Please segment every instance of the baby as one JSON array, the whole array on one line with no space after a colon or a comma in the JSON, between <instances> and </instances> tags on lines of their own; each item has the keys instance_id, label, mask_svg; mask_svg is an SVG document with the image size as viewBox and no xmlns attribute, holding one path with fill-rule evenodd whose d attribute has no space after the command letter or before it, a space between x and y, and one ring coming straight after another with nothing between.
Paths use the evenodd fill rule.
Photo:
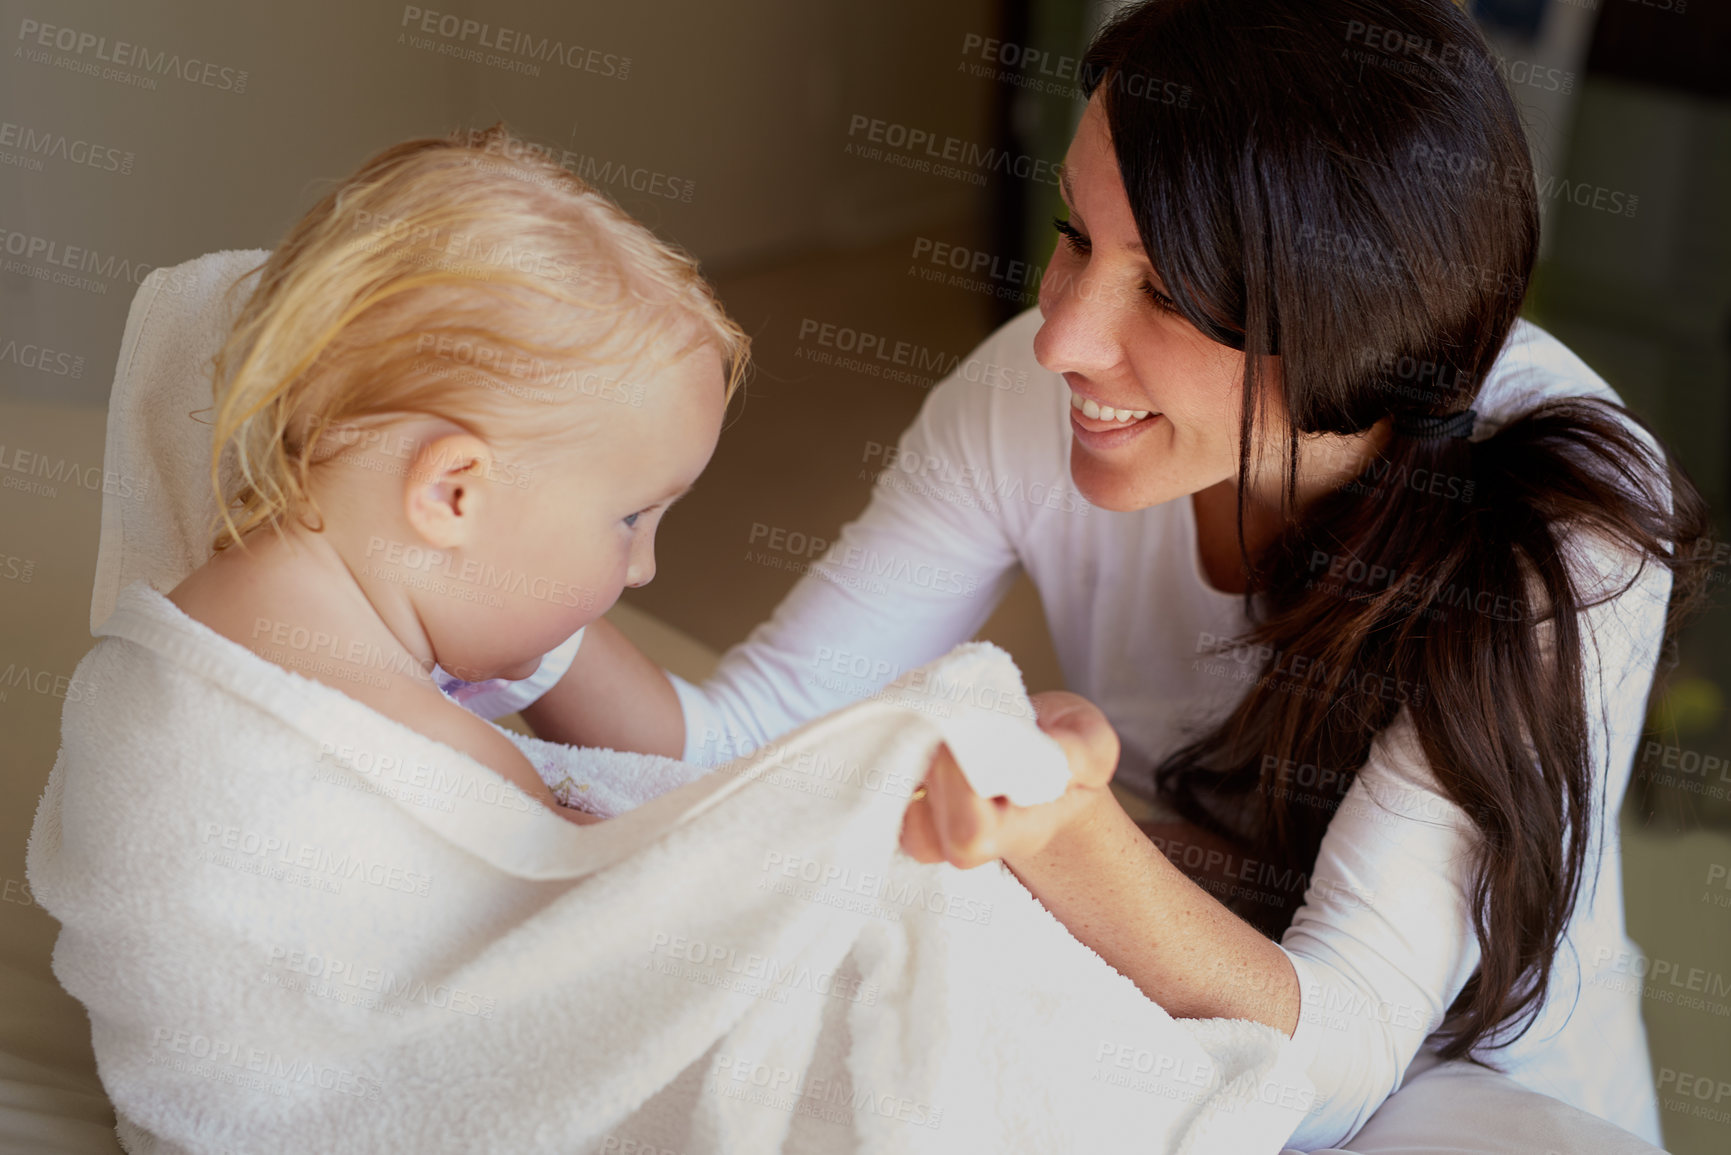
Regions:
<instances>
[{"instance_id":1,"label":"baby","mask_svg":"<svg viewBox=\"0 0 1731 1155\"><path fill-rule=\"evenodd\" d=\"M546 654L570 648L585 626L655 574L654 536L661 517L706 467L747 356L748 338L725 314L694 264L535 147L495 128L403 143L376 155L308 212L271 256L216 362L212 479L224 510L211 559L168 594L183 613L265 658L287 665L279 637L320 637L319 661L291 667L479 761L574 823L599 819L561 805L513 742L454 698L534 675ZM232 463L240 480L224 489L219 461Z\"/></svg>"}]
</instances>

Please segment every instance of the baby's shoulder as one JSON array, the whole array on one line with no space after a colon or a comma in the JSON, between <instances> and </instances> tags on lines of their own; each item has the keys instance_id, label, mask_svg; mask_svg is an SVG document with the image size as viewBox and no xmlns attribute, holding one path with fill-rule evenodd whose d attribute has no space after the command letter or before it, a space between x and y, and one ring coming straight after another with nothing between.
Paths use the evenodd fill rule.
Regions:
<instances>
[{"instance_id":1,"label":"baby's shoulder","mask_svg":"<svg viewBox=\"0 0 1731 1155\"><path fill-rule=\"evenodd\" d=\"M411 655L360 628L345 630L316 596L262 556L217 556L166 595L185 615L279 668L335 690L390 720L450 748L490 768L531 798L556 807L550 790L524 754L502 731L445 696Z\"/></svg>"}]
</instances>

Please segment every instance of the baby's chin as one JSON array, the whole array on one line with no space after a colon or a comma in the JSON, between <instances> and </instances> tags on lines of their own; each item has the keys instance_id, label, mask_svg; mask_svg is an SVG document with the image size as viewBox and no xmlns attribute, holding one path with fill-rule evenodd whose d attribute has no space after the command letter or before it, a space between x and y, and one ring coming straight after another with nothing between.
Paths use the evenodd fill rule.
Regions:
<instances>
[{"instance_id":1,"label":"baby's chin","mask_svg":"<svg viewBox=\"0 0 1731 1155\"><path fill-rule=\"evenodd\" d=\"M515 681L531 677L539 668L543 658L538 655L510 666L491 675L489 677Z\"/></svg>"},{"instance_id":2,"label":"baby's chin","mask_svg":"<svg viewBox=\"0 0 1731 1155\"><path fill-rule=\"evenodd\" d=\"M542 664L544 650L538 649L532 654L513 664L502 667L487 677L515 681L525 679L534 675ZM545 652L549 652L563 644L580 629L585 629L603 614L604 610L600 613L585 614L574 622L568 621L559 628L550 639L545 642ZM617 599L616 593L612 599L606 600L605 605L609 610Z\"/></svg>"},{"instance_id":3,"label":"baby's chin","mask_svg":"<svg viewBox=\"0 0 1731 1155\"><path fill-rule=\"evenodd\" d=\"M543 657L539 655L502 666L468 666L455 663L448 665L441 661L439 665L447 674L460 680L472 684L496 680L518 681L530 677L539 669Z\"/></svg>"}]
</instances>

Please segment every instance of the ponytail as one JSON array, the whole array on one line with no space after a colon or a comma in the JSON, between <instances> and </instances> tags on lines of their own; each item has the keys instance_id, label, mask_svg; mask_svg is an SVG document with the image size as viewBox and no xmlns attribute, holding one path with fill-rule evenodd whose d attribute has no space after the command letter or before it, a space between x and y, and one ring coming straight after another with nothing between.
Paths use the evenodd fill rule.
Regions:
<instances>
[{"instance_id":1,"label":"ponytail","mask_svg":"<svg viewBox=\"0 0 1731 1155\"><path fill-rule=\"evenodd\" d=\"M1607 402L1576 398L1545 403L1484 440L1393 438L1384 454L1345 488L1320 500L1259 562L1252 642L1275 656L1224 724L1170 756L1156 771L1161 792L1180 813L1281 870L1309 873L1330 821L1378 735L1406 710L1437 787L1476 827L1469 900L1482 962L1444 1019L1445 1056L1461 1058L1505 1023L1517 1038L1542 1004L1554 958L1582 883L1596 815L1580 614L1632 586L1646 565L1663 566L1675 577L1669 629L1703 588L1697 543L1707 532L1705 503L1627 410ZM1609 586L1583 567L1576 546L1586 543L1638 564ZM1286 926L1302 895L1288 893L1277 907L1245 903L1242 913L1273 936ZM1295 789L1295 767L1332 767L1337 788L1324 796ZM1295 694L1278 656L1303 654L1313 693ZM1229 826L1204 800L1241 795L1245 820Z\"/></svg>"}]
</instances>

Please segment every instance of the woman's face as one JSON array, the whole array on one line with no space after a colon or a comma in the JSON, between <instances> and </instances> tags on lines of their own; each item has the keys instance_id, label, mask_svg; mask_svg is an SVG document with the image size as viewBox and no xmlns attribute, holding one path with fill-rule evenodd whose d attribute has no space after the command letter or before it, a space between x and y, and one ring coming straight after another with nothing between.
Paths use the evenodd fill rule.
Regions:
<instances>
[{"instance_id":1,"label":"woman's face","mask_svg":"<svg viewBox=\"0 0 1731 1155\"><path fill-rule=\"evenodd\" d=\"M1041 284L1039 304L1044 320L1033 345L1040 365L1063 375L1071 391L1072 477L1080 492L1095 506L1118 511L1140 510L1236 477L1244 353L1211 341L1169 307L1169 300L1142 247L1116 162L1101 101L1091 100L1064 161L1062 187L1070 218ZM1259 419L1258 436L1266 436L1270 425Z\"/></svg>"}]
</instances>

